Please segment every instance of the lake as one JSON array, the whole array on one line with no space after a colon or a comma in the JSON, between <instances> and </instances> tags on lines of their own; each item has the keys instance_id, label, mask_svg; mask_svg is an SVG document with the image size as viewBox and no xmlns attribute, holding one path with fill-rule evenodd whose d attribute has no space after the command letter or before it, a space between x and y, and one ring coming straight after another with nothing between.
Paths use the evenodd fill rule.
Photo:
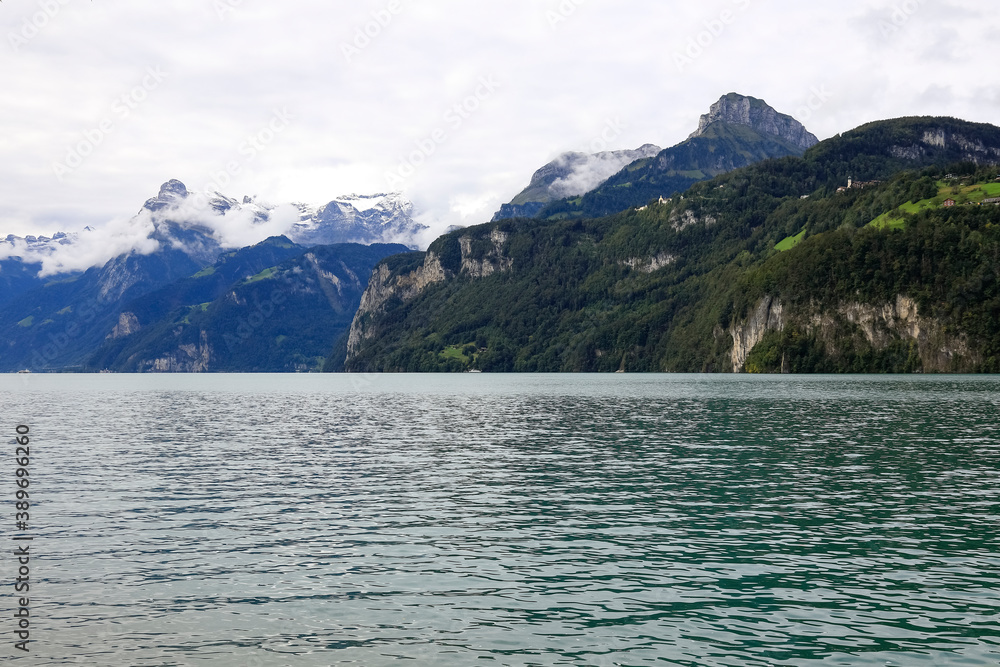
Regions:
<instances>
[{"instance_id":1,"label":"lake","mask_svg":"<svg viewBox=\"0 0 1000 667\"><path fill-rule=\"evenodd\" d=\"M120 375L0 375L0 424L10 448L0 486L9 504L2 531L4 657L24 654L14 648L14 440L17 424L30 426L31 535L30 665L597 665L769 666L776 665L997 665L1000 654L1000 377L907 376L477 375L282 375L124 376Z\"/></svg>"}]
</instances>

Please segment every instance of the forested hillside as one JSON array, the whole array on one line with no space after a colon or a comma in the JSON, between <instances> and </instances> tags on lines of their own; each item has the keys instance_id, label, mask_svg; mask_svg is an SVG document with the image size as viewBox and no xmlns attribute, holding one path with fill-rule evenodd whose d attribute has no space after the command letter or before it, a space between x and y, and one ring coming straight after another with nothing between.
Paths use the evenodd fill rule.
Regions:
<instances>
[{"instance_id":1,"label":"forested hillside","mask_svg":"<svg viewBox=\"0 0 1000 667\"><path fill-rule=\"evenodd\" d=\"M480 369L486 371L981 371L997 369L998 268L1000 207L983 202L999 193L1000 128L949 119L913 118L871 124L816 145L802 157L771 160L694 185L682 196L604 218L545 221L509 220L455 232L436 241L427 253L380 265L353 325L346 370L426 371ZM956 207L942 206L947 198L956 198Z\"/></svg>"}]
</instances>

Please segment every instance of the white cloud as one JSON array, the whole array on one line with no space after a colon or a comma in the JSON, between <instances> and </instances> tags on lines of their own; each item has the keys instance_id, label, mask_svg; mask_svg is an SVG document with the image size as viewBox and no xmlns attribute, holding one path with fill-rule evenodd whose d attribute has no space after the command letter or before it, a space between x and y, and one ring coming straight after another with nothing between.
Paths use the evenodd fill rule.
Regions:
<instances>
[{"instance_id":1,"label":"white cloud","mask_svg":"<svg viewBox=\"0 0 1000 667\"><path fill-rule=\"evenodd\" d=\"M763 98L782 112L795 113L815 86L827 84L837 97L812 114L805 125L822 139L870 120L904 115L945 114L996 123L996 100L975 93L1000 87L1000 73L987 65L998 21L970 0L935 3L926 0L889 41L879 33L879 17L891 16L897 0L849 0L841 4L718 0L707 3L643 0L629 3L589 0L552 27L546 13L560 8L558 0L512 0L502 3L402 0L402 11L349 63L339 48L388 4L385 0L304 0L294 3L239 2L221 17L205 0L147 3L108 0L97 3L67 1L37 34L14 51L7 42L38 9L37 3L4 3L0 18L4 112L0 117L0 235L78 230L111 219L129 219L160 183L175 177L196 188L209 187L231 163L240 169L222 189L229 197L255 193L270 201L327 201L339 193L385 191L385 173L444 121L444 114L473 91L480 77L494 75L503 85L461 124L407 182L405 191L437 228L488 220L493 211L466 206L496 192L504 202L523 188L533 171L559 153L587 150L609 118L623 118L626 128L607 149L635 148L647 142L667 147L687 137L712 102L730 90ZM728 9L738 17L681 73L672 56ZM51 168L107 119L113 126L73 172L59 181ZM267 123L276 109L287 108L295 117L289 127L251 157L240 146ZM160 67L167 77L123 116L119 100L142 84L149 67ZM240 239L239 222L223 220L219 232ZM953 98L927 93L930 84L951 86ZM939 37L960 35L959 44Z\"/></svg>"},{"instance_id":2,"label":"white cloud","mask_svg":"<svg viewBox=\"0 0 1000 667\"><path fill-rule=\"evenodd\" d=\"M104 264L115 256L133 251L143 254L155 252L160 246L159 242L150 238L154 230L154 221L147 210L131 219L116 219L97 229L87 229L75 235L72 244L48 243L28 243L23 240L0 243L0 259L19 257L28 263L41 263L42 267L40 273L42 277L84 270Z\"/></svg>"}]
</instances>

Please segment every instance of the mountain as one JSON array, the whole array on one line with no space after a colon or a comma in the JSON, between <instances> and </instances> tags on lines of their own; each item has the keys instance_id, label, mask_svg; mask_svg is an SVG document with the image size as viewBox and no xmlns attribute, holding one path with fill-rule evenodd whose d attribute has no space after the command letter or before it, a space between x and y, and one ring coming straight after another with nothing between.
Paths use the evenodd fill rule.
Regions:
<instances>
[{"instance_id":1,"label":"mountain","mask_svg":"<svg viewBox=\"0 0 1000 667\"><path fill-rule=\"evenodd\" d=\"M413 204L399 194L376 194L372 195L351 195L338 198L321 207L298 206L301 212L301 219L288 231L287 236L297 243L303 245L326 245L342 243L359 243L363 244L397 242L413 245L415 236L429 228L413 221Z\"/></svg>"},{"instance_id":2,"label":"mountain","mask_svg":"<svg viewBox=\"0 0 1000 667\"><path fill-rule=\"evenodd\" d=\"M329 354L334 341L347 331L360 302L374 264L387 256L408 252L408 247L397 244L341 244L308 248L292 244L286 237L277 237L224 256L216 264L195 275L122 306L118 323L86 365L93 370L107 369L119 372L286 372L319 370Z\"/></svg>"},{"instance_id":3,"label":"mountain","mask_svg":"<svg viewBox=\"0 0 1000 667\"><path fill-rule=\"evenodd\" d=\"M297 218L286 232L286 236L297 244L308 246L353 243L367 244L393 241L412 242L415 236L428 228L412 220L413 205L401 195L380 193L371 195L350 195L337 198L323 205L315 206L299 203L287 205L297 210ZM217 215L249 220L251 226L262 226L271 221L281 208L246 195L241 201L216 193L201 196L208 208ZM146 202L145 210L167 214L172 207L189 214L191 208L184 205L194 198L181 181L171 180L163 185L158 196ZM200 226L195 228L199 234L213 237L213 229ZM219 254L216 246L210 260Z\"/></svg>"},{"instance_id":4,"label":"mountain","mask_svg":"<svg viewBox=\"0 0 1000 667\"><path fill-rule=\"evenodd\" d=\"M213 301L223 295L233 285L254 276L291 258L303 255L309 248L292 243L286 236L270 238L253 246L223 253L214 264L161 288L143 295L123 305L117 329L110 335L114 339L122 338L122 331L130 334L155 324L175 311Z\"/></svg>"},{"instance_id":5,"label":"mountain","mask_svg":"<svg viewBox=\"0 0 1000 667\"><path fill-rule=\"evenodd\" d=\"M374 243L399 242L415 247L415 239L428 227L413 221L413 205L399 194L351 195L337 198L319 207L300 203L275 205L247 196L239 200L217 193L191 193L182 182L174 179L163 184L155 197L149 198L132 220L109 225L109 229L95 230L89 227L78 233L58 233L51 238L30 236L22 238L10 235L0 242L0 305L51 280L75 277L92 267L101 266L118 255L134 251L144 255L163 247L177 249L197 263L207 266L213 263L223 250L252 244L279 233L304 246L325 245L340 243ZM122 248L123 239L132 245Z\"/></svg>"},{"instance_id":6,"label":"mountain","mask_svg":"<svg viewBox=\"0 0 1000 667\"><path fill-rule=\"evenodd\" d=\"M126 337L169 316L177 307L212 303L231 285L315 248L326 247L325 240L347 238L367 240L417 233L422 227L412 221L410 204L396 195L349 196L320 207L268 205L248 197L241 202L217 193L192 193L177 179L163 183L156 196L148 199L134 217L108 230L86 229L78 234L57 234L53 238L8 236L0 249L0 371L86 369L92 356L110 340ZM367 283L366 262L407 250L405 245L382 245L370 251L342 247L345 255L362 257L354 265L363 275L352 276L319 264L309 264L347 285L343 303L351 303L350 289L361 293ZM306 242L299 246L286 236L241 250L233 249L234 238L263 236L276 226L290 228L290 234ZM309 278L318 286L328 278ZM329 348L315 353L325 358ZM329 251L317 250L316 258ZM333 329L337 321L327 319Z\"/></svg>"},{"instance_id":7,"label":"mountain","mask_svg":"<svg viewBox=\"0 0 1000 667\"><path fill-rule=\"evenodd\" d=\"M790 116L779 113L762 100L730 92L710 107L709 113L700 117L698 129L690 135L689 139L703 136L712 125L719 122L748 127L760 134L774 136L792 144L804 151L818 143L818 139L796 120Z\"/></svg>"},{"instance_id":8,"label":"mountain","mask_svg":"<svg viewBox=\"0 0 1000 667\"><path fill-rule=\"evenodd\" d=\"M598 187L579 197L563 199L546 205L535 215L542 218L564 219L577 216L597 217L607 215L681 193L696 183L766 159L801 155L819 140L793 118L779 113L759 99L730 93L711 106L710 112L701 117L698 129L684 142L662 151L654 157L636 161L610 177Z\"/></svg>"},{"instance_id":9,"label":"mountain","mask_svg":"<svg viewBox=\"0 0 1000 667\"><path fill-rule=\"evenodd\" d=\"M344 365L347 371L509 371L1000 372L1000 332L995 325L1000 306L1000 205L1000 127L951 119L920 117L875 122L817 144L801 155L763 161L692 185L682 196L601 218L506 220L457 231L433 242L427 252L389 258L377 266L351 328ZM699 140L724 121L708 122Z\"/></svg>"},{"instance_id":10,"label":"mountain","mask_svg":"<svg viewBox=\"0 0 1000 667\"><path fill-rule=\"evenodd\" d=\"M146 255L133 252L116 257L100 268L94 267L79 275L61 280L53 280L13 298L0 309L0 372L29 368L33 370L78 368L117 323L121 306L132 299L199 271L204 265L178 248L168 248Z\"/></svg>"},{"instance_id":11,"label":"mountain","mask_svg":"<svg viewBox=\"0 0 1000 667\"><path fill-rule=\"evenodd\" d=\"M56 233L51 239L45 236L33 236L19 237L9 234L0 245L0 306L28 291L41 286L49 280L40 276L42 265L39 259L25 261L21 254L26 254L34 258L49 257L77 241L79 234ZM70 273L64 273L59 277L68 278ZM82 233L91 232L91 228L87 227Z\"/></svg>"},{"instance_id":12,"label":"mountain","mask_svg":"<svg viewBox=\"0 0 1000 667\"><path fill-rule=\"evenodd\" d=\"M652 144L646 144L635 150L608 151L591 154L576 152L564 153L535 172L528 186L509 203L503 205L493 218L493 222L515 217L533 217L547 204L558 199L581 195L595 188L627 165L637 160L658 154L662 149Z\"/></svg>"}]
</instances>

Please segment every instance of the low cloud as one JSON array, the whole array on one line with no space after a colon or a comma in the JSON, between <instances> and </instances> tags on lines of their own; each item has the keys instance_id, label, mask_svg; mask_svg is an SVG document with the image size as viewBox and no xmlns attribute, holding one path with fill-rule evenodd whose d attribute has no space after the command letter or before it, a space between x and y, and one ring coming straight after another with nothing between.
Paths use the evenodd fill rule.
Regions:
<instances>
[{"instance_id":1,"label":"low cloud","mask_svg":"<svg viewBox=\"0 0 1000 667\"><path fill-rule=\"evenodd\" d=\"M130 219L116 219L97 229L88 228L78 233L47 241L42 239L31 241L17 238L0 243L0 260L18 256L26 263L41 263L40 277L44 277L87 270L92 267L102 266L113 257L134 251L140 254L150 254L159 249L160 243L151 237L155 229L154 221L147 211Z\"/></svg>"},{"instance_id":2,"label":"low cloud","mask_svg":"<svg viewBox=\"0 0 1000 667\"><path fill-rule=\"evenodd\" d=\"M175 204L154 212L144 209L134 217L127 219L116 219L97 227L52 238L13 238L0 243L0 259L19 258L25 263L41 265L40 276L44 277L81 271L102 266L114 257L131 252L150 254L159 250L163 242L192 254L198 251L171 234L171 223L183 229L198 229L225 249L244 247L258 243L272 236L286 234L300 218L300 210L291 204L274 207L236 206L222 213L213 207L209 196L196 195L177 200Z\"/></svg>"},{"instance_id":3,"label":"low cloud","mask_svg":"<svg viewBox=\"0 0 1000 667\"><path fill-rule=\"evenodd\" d=\"M566 176L553 182L549 189L550 193L557 199L581 195L597 187L634 160L630 157L626 157L612 153L600 153L589 157L585 160L573 166L573 171ZM559 161L564 164L570 162L566 157L562 157Z\"/></svg>"}]
</instances>

